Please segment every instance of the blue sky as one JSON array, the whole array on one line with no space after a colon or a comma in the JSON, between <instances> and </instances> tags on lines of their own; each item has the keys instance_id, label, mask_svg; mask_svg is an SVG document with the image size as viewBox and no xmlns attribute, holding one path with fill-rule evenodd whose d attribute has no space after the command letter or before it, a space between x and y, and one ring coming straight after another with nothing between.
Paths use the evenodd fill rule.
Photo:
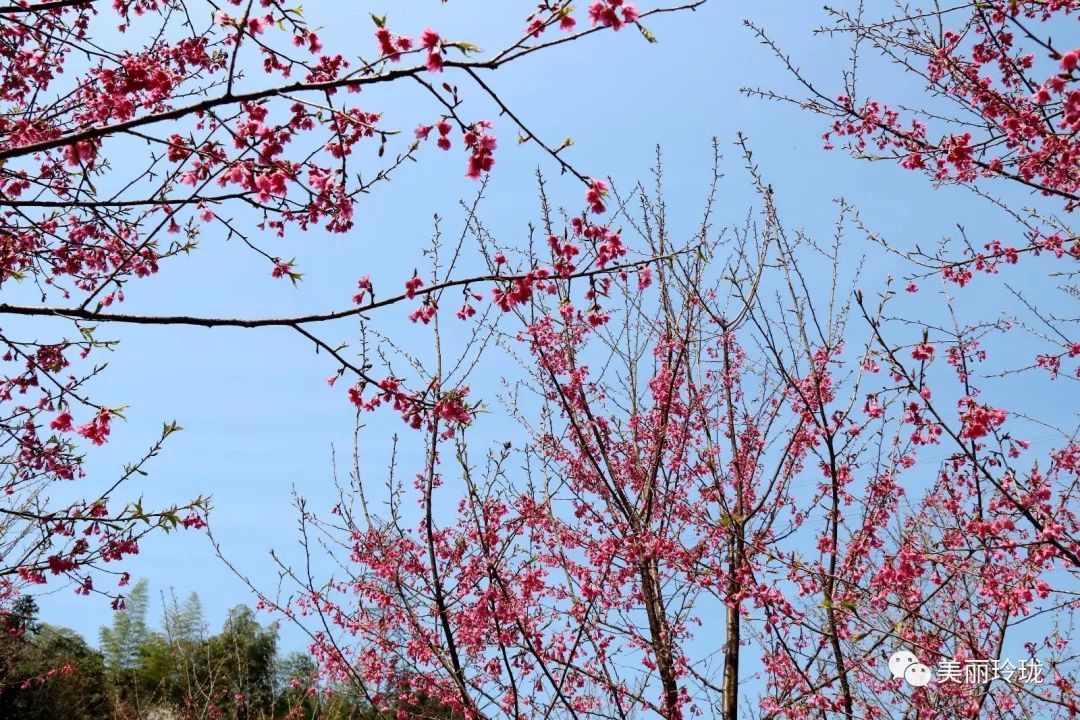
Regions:
<instances>
[{"instance_id":1,"label":"blue sky","mask_svg":"<svg viewBox=\"0 0 1080 720\"><path fill-rule=\"evenodd\" d=\"M907 244L931 244L961 221L974 236L993 238L1003 218L960 190L931 191L924 178L889 164L856 163L842 153L821 150L822 120L791 107L742 96L738 88L750 85L797 91L786 71L741 23L745 15L768 29L806 72L835 89L847 48L810 34L825 19L817 4L775 0L736 4L714 0L694 14L668 15L649 23L659 42L649 46L634 30L601 34L511 65L489 78L505 102L540 136L554 144L572 135L571 162L589 174L610 175L622 188L648 176L657 143L663 146L669 206L686 235L697 222L710 168L710 138L718 137L726 155L718 223L741 223L754 199L733 139L744 130L788 224L825 238L831 233L839 195L857 205L868 225ZM129 406L126 423L116 426L110 446L90 453L92 474L109 478L153 441L162 423L175 419L183 428L130 493L145 493L147 505L209 494L214 498L213 526L228 555L258 583L269 586L274 580L267 550L294 551L296 525L289 495L294 485L317 507L330 506L331 446L348 453L354 415L341 387L329 390L324 380L336 366L291 330L111 327L101 330L123 341L94 390L103 403ZM267 266L239 242L225 243L215 229L203 235L198 253L165 266L158 276L128 286L124 311L261 317L345 308L361 274L394 287L422 263L419 253L429 242L435 213L442 215L447 235L461 231L460 199L471 199L478 184L465 178L462 152L441 153L433 147L357 207L356 228L344 238L316 231L267 241L268 250L295 258L306 279L298 288L270 278ZM501 144L481 216L503 243L515 243L538 216L534 172L546 172L556 204L577 208L583 190L533 146L515 144L517 131L460 76L468 117L493 117ZM229 606L254 600L239 580L215 557L205 536L190 532L149 539L128 566L134 576L150 579L152 592L200 593L212 629L219 627ZM393 29L412 35L429 24L444 35L494 49L496 39L517 31L533 3L395 2L389 18ZM371 50L369 3L313 2L306 12L328 48ZM110 622L107 600L80 598L66 587L40 599L43 619L72 627L96 642L98 626ZM417 89L395 87L363 95L406 131L438 113ZM377 317L381 328L410 344L423 341L398 308ZM363 463L374 477L387 463L386 443L367 443ZM319 329L328 340L347 341L356 338L356 321L345 321ZM492 420L477 429L481 437L498 438L506 431ZM294 630L283 628L283 647L297 649L302 642ZM867 284L875 286L887 268L879 263L869 268ZM397 419L385 418L371 433L385 433ZM855 256L864 250L853 234L848 249Z\"/></svg>"}]
</instances>

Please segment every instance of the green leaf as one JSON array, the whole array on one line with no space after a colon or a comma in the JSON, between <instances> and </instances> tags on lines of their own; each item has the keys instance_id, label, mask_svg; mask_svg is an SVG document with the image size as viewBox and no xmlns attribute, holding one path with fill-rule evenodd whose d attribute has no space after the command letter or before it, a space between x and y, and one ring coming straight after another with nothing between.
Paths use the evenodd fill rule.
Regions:
<instances>
[{"instance_id":1,"label":"green leaf","mask_svg":"<svg viewBox=\"0 0 1080 720\"><path fill-rule=\"evenodd\" d=\"M373 21L378 28L384 28L386 21L386 15L379 17L373 13L369 13Z\"/></svg>"},{"instance_id":2,"label":"green leaf","mask_svg":"<svg viewBox=\"0 0 1080 720\"><path fill-rule=\"evenodd\" d=\"M658 41L654 34L650 31L644 26L639 24L638 26L641 33L644 38L650 43L657 43Z\"/></svg>"},{"instance_id":3,"label":"green leaf","mask_svg":"<svg viewBox=\"0 0 1080 720\"><path fill-rule=\"evenodd\" d=\"M162 528L166 533L180 525L180 519L174 510L170 510L161 514L160 519Z\"/></svg>"},{"instance_id":4,"label":"green leaf","mask_svg":"<svg viewBox=\"0 0 1080 720\"><path fill-rule=\"evenodd\" d=\"M471 53L477 53L482 52L481 48L471 43L462 41L448 44L448 47L452 47L460 50L463 54L467 55Z\"/></svg>"}]
</instances>

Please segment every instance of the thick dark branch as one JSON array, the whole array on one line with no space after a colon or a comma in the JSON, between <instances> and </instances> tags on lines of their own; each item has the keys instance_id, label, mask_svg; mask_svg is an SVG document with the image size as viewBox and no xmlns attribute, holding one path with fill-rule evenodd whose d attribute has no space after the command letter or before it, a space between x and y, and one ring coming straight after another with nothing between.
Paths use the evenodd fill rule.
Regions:
<instances>
[{"instance_id":1,"label":"thick dark branch","mask_svg":"<svg viewBox=\"0 0 1080 720\"><path fill-rule=\"evenodd\" d=\"M35 4L0 6L0 15L9 14L21 14L50 11L60 9L85 5L90 5L98 0L50 0L52 1Z\"/></svg>"},{"instance_id":2,"label":"thick dark branch","mask_svg":"<svg viewBox=\"0 0 1080 720\"><path fill-rule=\"evenodd\" d=\"M390 82L428 72L426 65L417 66L384 72L377 75L359 76L358 73L371 68L367 66L350 75L336 80L320 82L300 82L238 94L231 92L190 105L158 113L142 116L108 126L84 128L46 141L0 150L0 162L89 140L95 140L143 126L186 117L221 106L261 100L296 92L314 91L319 92L346 87L356 87ZM534 51L555 45L598 31L603 28L596 27L578 34L546 43L541 43L505 57L497 57L485 61L467 62L446 60L443 67L466 70L485 69L492 70ZM653 14L696 9L708 0L698 0L681 6L656 9L643 14L642 18Z\"/></svg>"},{"instance_id":3,"label":"thick dark branch","mask_svg":"<svg viewBox=\"0 0 1080 720\"><path fill-rule=\"evenodd\" d=\"M222 318L179 315L140 315L120 313L104 313L87 309L25 306L0 303L0 314L46 317L56 317L93 322L104 322L146 325L186 325L206 327L237 327L248 328L282 326L294 327L307 324L332 321L355 316L377 309L411 299L419 298L450 288L489 282L510 282L527 277L523 275L500 275L490 274L463 279L452 280L418 289L411 298L404 293L344 310L302 316L275 318ZM675 256L670 254L645 259L640 261L575 273L570 278L585 278L600 275L608 275L649 265Z\"/></svg>"},{"instance_id":4,"label":"thick dark branch","mask_svg":"<svg viewBox=\"0 0 1080 720\"><path fill-rule=\"evenodd\" d=\"M207 196L196 196L185 198L155 198L104 200L21 200L4 199L0 200L0 207L81 208L124 208L146 206L161 206L165 205L178 206L202 203L218 203L253 196L255 192L239 192L219 195Z\"/></svg>"},{"instance_id":5,"label":"thick dark branch","mask_svg":"<svg viewBox=\"0 0 1080 720\"><path fill-rule=\"evenodd\" d=\"M144 116L106 126L87 128L41 142L0 150L0 161L54 149L79 142L98 139L144 126L166 121L179 119L208 111L221 106L257 101L296 92L315 91L320 92L345 87L353 87L393 81L427 71L425 66L417 66L366 77L347 77L331 81L308 83L300 82L238 94L225 94L190 105ZM445 66L452 66L452 62L447 62Z\"/></svg>"}]
</instances>

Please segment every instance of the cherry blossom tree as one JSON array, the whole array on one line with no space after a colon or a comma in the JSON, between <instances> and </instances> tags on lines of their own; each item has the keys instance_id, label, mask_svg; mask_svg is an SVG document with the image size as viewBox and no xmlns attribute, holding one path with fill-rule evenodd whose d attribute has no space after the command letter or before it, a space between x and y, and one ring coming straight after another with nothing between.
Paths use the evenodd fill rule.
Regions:
<instances>
[{"instance_id":1,"label":"cherry blossom tree","mask_svg":"<svg viewBox=\"0 0 1080 720\"><path fill-rule=\"evenodd\" d=\"M329 515L297 497L304 561L278 559L283 583L276 593L260 592L262 605L305 628L326 680L346 684L377 707L413 692L469 718L734 718L1071 717L1076 712L1076 660L1068 641L1075 614L1077 452L1067 430L1053 435L1060 449L1036 454L1022 434L1030 429L1024 418L990 403L980 392L998 326L912 323L890 281L867 293L859 263L848 264L846 237L862 227L852 207L842 203L832 243L786 230L769 187L743 150L761 205L744 225L722 230L714 223L715 184L696 235L675 241L658 168L656 190L613 195L614 222L605 224L543 206L532 255L502 255L499 262L535 265L540 247L551 266L595 252L620 223L640 254L667 259L631 272L585 279L559 274L511 310L517 329L491 327L492 337L521 358L524 377L507 385L504 401L528 438L480 450L472 437L478 406L449 407L416 427L423 455L396 452L382 492L361 460L362 414L352 468ZM886 662L900 648L939 672L932 685L912 684ZM413 364L434 376L469 363L445 355L438 311L430 319L435 344L431 358ZM474 222L475 240L494 250L496 240ZM994 662L996 679L965 674ZM1006 678L1008 655L1022 665Z\"/></svg>"},{"instance_id":2,"label":"cherry blossom tree","mask_svg":"<svg viewBox=\"0 0 1080 720\"><path fill-rule=\"evenodd\" d=\"M544 276L528 267L518 276L447 277L434 287L416 278L358 278L353 304L312 316L279 318L193 316L182 307L163 317L116 312L132 282L162 271L175 257L197 253L201 237L223 237L242 242L273 277L301 281L295 262L264 250L265 239L311 230L361 234L364 225L353 214L363 198L433 151L462 152L464 174L479 179L494 168L497 130L491 118L477 117L469 96L482 97L500 109L499 130L516 132L582 186L595 210L603 209L604 185L574 168L564 146L547 145L497 95L496 70L597 33L630 29L652 40L647 24L665 13L694 10L704 0L641 9L622 0L599 0L578 11L567 2L526 3L522 25L505 29L502 48L490 53L431 28L399 26L393 14L372 13L357 48L325 48L316 28L333 20L333 4L307 11L273 0L115 0L14 0L0 6L0 280L7 294L0 306L4 369L1 384L4 500L0 504L0 605L25 587L58 577L74 582L81 591L118 595L128 576L115 568L148 531L203 526L208 505L203 499L151 511L120 490L140 474L179 425L166 423L159 441L115 479L87 479L82 445L103 445L124 408L85 389L93 378L105 372L105 354L116 345L102 334L110 324L287 327L336 359L353 401L363 404L390 397L413 424L433 414L461 412L452 397L411 390L354 361L318 336L317 323L407 304L415 321L429 322L438 290L455 286L479 294L494 286L500 303L518 303ZM431 114L413 117L408 127L394 127L359 93L369 87L418 86L431 100ZM56 500L61 485L75 481L88 488L82 500ZM118 585L94 585L103 571L119 575Z\"/></svg>"},{"instance_id":3,"label":"cherry blossom tree","mask_svg":"<svg viewBox=\"0 0 1080 720\"><path fill-rule=\"evenodd\" d=\"M806 73L764 27L748 26L787 68L800 89L796 94L769 88L746 88L751 96L791 103L825 118L824 148L843 147L859 160L892 161L906 170L923 173L938 187L965 187L994 206L1004 220L992 237L971 237L960 221L959 235L928 251L916 238L881 236L852 215L863 237L897 260L905 291L938 311L895 317L917 333L902 351L896 343L904 329L889 330L882 311L857 303L871 334L874 372L888 373L895 385L887 394L905 405L903 420L915 430L893 442L950 448L906 527L886 540L874 532L874 545L901 550L861 569L860 579L876 573L869 590L879 611L892 600L902 612L889 618L904 646L926 663L945 663L936 683L914 694L921 713L936 717L1073 717L1077 706L1070 636L1079 559L1075 510L1077 438L1069 428L1040 438L1052 446L1036 453L1031 449L1032 431L1054 426L1062 415L1049 399L1066 398L1080 372L1075 327L1077 237L1067 219L1075 207L1075 52L1069 40L1075 33L1077 3L1021 1L879 6L852 2L826 8L830 22L817 31L824 38L850 40L850 61L835 83ZM1007 664L1016 655L1042 657L1054 671L1039 688L1024 685L1011 673L956 678L956 667L967 664ZM887 419L881 391L868 396L864 410ZM973 312L968 294L996 298L995 307ZM933 374L947 365L954 374L947 385ZM847 598L862 621L868 616L857 599ZM891 292L881 297L881 307L900 303ZM923 285L942 288L929 299ZM896 514L897 507L884 503L882 511ZM1026 398L1008 392L1023 387Z\"/></svg>"},{"instance_id":4,"label":"cherry blossom tree","mask_svg":"<svg viewBox=\"0 0 1080 720\"><path fill-rule=\"evenodd\" d=\"M1075 2L993 2L929 3L924 7L898 3L882 14L860 2L826 7L830 23L818 29L820 36L851 38L851 61L834 92L825 83L802 72L764 28L746 23L787 66L806 93L788 96L772 89L746 88L748 94L791 102L830 120L823 137L827 150L840 145L862 160L892 160L904 168L923 173L939 185L964 185L1011 211L1018 222L1016 236L966 243L960 254L934 258L915 255L927 263L951 262L941 270L957 285L969 282L973 272L992 273L1030 253L1062 259L1067 273L1080 252L1076 237L1055 211L1071 212L1077 206L1076 131L1080 119L1075 110L1080 94L1076 87L1079 50L1068 45L1080 8ZM1015 191L1029 192L1048 201L1031 209L1022 206ZM897 79L891 94L884 90L883 77Z\"/></svg>"},{"instance_id":5,"label":"cherry blossom tree","mask_svg":"<svg viewBox=\"0 0 1080 720\"><path fill-rule=\"evenodd\" d=\"M681 718L710 713L723 718L1075 717L1077 668L1069 637L1075 620L1080 528L1075 510L1080 444L1034 396L1009 399L1008 386L1072 388L1080 355L1071 317L1040 309L1050 277L1073 302L1077 241L1063 217L1074 208L1075 52L1052 41L1076 19L1074 2L973 2L870 18L862 5L833 10L829 33L853 36L852 62L837 93L820 90L761 28L754 29L791 70L803 94L750 90L825 115L824 142L979 192L1011 218L1002 236L944 244L936 253L883 240L844 202L832 242L786 229L774 193L739 142L760 205L741 226L715 221L719 159L700 224L688 239L675 238L658 163L655 186L624 193L541 138L499 97L492 70L593 34L635 28L648 40L651 18L702 3L640 9L620 0L593 2L583 14L566 3L540 2L496 52L373 13L368 46L353 57L327 50L303 12L271 1L210 2L62 0L0 7L4 34L1 281L25 300L5 303L5 418L4 595L63 574L89 594L96 574L136 550L145 532L205 524L204 501L153 512L119 500L119 487L142 472L162 443L82 502L55 504L47 491L85 474L76 438L102 445L121 411L85 392L111 342L97 335L108 323L290 328L332 358L359 419L354 463L329 515L297 496L303 560L280 560L281 592L260 592L263 606L307 630L325 689L343 686L372 705L422 717L426 707L465 718ZM464 151L464 173L484 185L506 126L582 187L583 206L556 210L541 182L541 216L525 243L499 243L470 205L456 245L437 228L426 256L429 272L404 278L357 277L352 306L290 319L118 313L128 283L197 248L208 228L241 241L274 278L302 281L297 263L263 249L263 240L299 231L360 232L359 202L428 153ZM320 337L317 324L392 307L431 333L432 349L421 358L365 324L358 359ZM474 440L491 401L469 390L492 346L519 357L522 377L508 380L503 404L523 435L487 448ZM400 446L378 495L360 458L366 418L390 412L404 421ZM437 109L406 128L388 127L362 90L395 83L421 87ZM916 104L869 95L862 79L868 46L916 84ZM851 236L900 262L903 283L864 275L849 249ZM977 278L1013 300L1016 316L987 318L964 308ZM899 649L938 672L934 683L914 682L887 661ZM472 242L487 272L458 277L456 261ZM27 326L31 320L70 323L49 342ZM496 119L475 116L469 91L499 109ZM1004 284L1020 262L1032 269L1025 287ZM1039 662L1046 677L1034 678L1030 664L1007 675L1008 659ZM1015 202L1016 190L1040 195L1030 210ZM1036 349L1017 367L1015 347Z\"/></svg>"}]
</instances>

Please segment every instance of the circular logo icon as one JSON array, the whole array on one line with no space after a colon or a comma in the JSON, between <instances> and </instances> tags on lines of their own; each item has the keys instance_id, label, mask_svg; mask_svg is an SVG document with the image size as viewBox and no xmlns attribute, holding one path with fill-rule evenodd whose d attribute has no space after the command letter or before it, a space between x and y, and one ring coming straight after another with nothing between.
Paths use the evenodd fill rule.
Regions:
<instances>
[{"instance_id":1,"label":"circular logo icon","mask_svg":"<svg viewBox=\"0 0 1080 720\"><path fill-rule=\"evenodd\" d=\"M894 677L900 678L905 676L905 671L911 666L918 664L918 660L914 654L905 650L901 650L893 653L888 660L888 666L890 671Z\"/></svg>"},{"instance_id":2,"label":"circular logo icon","mask_svg":"<svg viewBox=\"0 0 1080 720\"><path fill-rule=\"evenodd\" d=\"M914 687L924 687L930 683L932 676L930 668L923 664L916 662L907 667L903 675L905 680Z\"/></svg>"}]
</instances>

